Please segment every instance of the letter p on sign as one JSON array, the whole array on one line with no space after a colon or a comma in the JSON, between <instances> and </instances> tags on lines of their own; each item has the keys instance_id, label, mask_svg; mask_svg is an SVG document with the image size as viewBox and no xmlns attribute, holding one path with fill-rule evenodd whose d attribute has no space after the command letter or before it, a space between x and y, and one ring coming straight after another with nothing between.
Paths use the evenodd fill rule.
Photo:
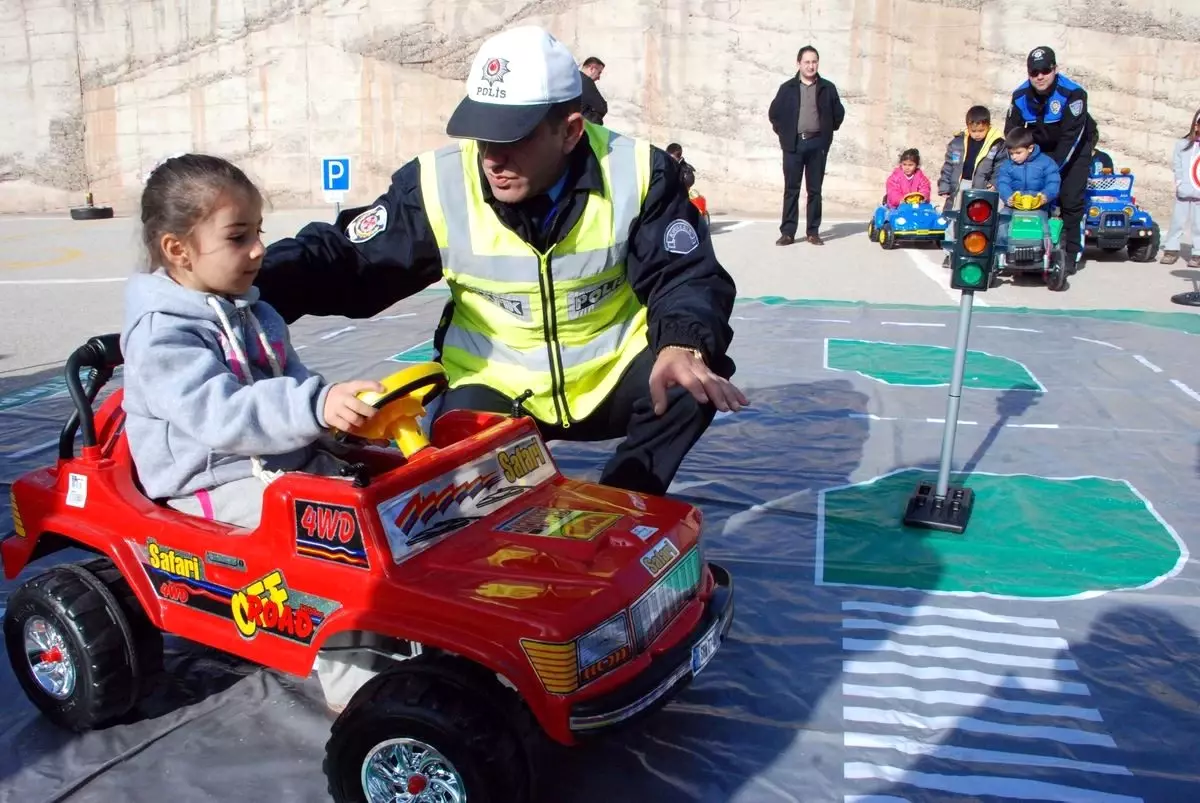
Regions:
<instances>
[{"instance_id":1,"label":"letter p on sign","mask_svg":"<svg viewBox=\"0 0 1200 803\"><path fill-rule=\"evenodd\" d=\"M333 157L322 159L323 190L327 193L347 193L350 189L351 180L350 157Z\"/></svg>"}]
</instances>

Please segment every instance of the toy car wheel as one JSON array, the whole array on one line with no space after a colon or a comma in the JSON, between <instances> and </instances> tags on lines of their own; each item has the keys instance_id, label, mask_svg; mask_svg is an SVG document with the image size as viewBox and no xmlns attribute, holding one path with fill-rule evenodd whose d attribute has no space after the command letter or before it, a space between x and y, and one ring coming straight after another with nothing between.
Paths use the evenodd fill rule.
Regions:
<instances>
[{"instance_id":1,"label":"toy car wheel","mask_svg":"<svg viewBox=\"0 0 1200 803\"><path fill-rule=\"evenodd\" d=\"M886 250L894 249L896 244L895 235L890 223L885 223L879 232L878 237L881 247Z\"/></svg>"},{"instance_id":2,"label":"toy car wheel","mask_svg":"<svg viewBox=\"0 0 1200 803\"><path fill-rule=\"evenodd\" d=\"M532 755L518 727L514 727L501 705L473 673L462 670L453 662L420 659L412 659L364 684L332 727L324 764L331 797L339 803L382 803L396 800L433 801L440 803L532 803L534 774Z\"/></svg>"},{"instance_id":3,"label":"toy car wheel","mask_svg":"<svg viewBox=\"0 0 1200 803\"><path fill-rule=\"evenodd\" d=\"M1150 237L1136 240L1131 239L1127 246L1128 257L1133 262L1151 262L1155 260L1159 250L1161 234L1159 226L1156 222L1152 228L1152 233Z\"/></svg>"},{"instance_id":4,"label":"toy car wheel","mask_svg":"<svg viewBox=\"0 0 1200 803\"><path fill-rule=\"evenodd\" d=\"M126 714L140 698L143 674L138 655L136 635L118 599L101 580L82 566L63 564L27 581L9 597L4 620L5 645L14 673L27 696L49 720L66 729L80 733L104 725Z\"/></svg>"},{"instance_id":5,"label":"toy car wheel","mask_svg":"<svg viewBox=\"0 0 1200 803\"><path fill-rule=\"evenodd\" d=\"M70 217L74 220L96 220L109 219L113 218L114 214L112 207L106 206L85 206L83 207L74 207L69 210Z\"/></svg>"},{"instance_id":6,"label":"toy car wheel","mask_svg":"<svg viewBox=\"0 0 1200 803\"><path fill-rule=\"evenodd\" d=\"M1068 274L1065 262L1066 255L1061 249L1052 252L1050 259L1050 266L1045 272L1044 278L1048 289L1054 292L1059 292L1067 290Z\"/></svg>"},{"instance_id":7,"label":"toy car wheel","mask_svg":"<svg viewBox=\"0 0 1200 803\"><path fill-rule=\"evenodd\" d=\"M877 231L875 224L874 219L868 222L867 232L869 240L874 241L876 237Z\"/></svg>"}]
</instances>

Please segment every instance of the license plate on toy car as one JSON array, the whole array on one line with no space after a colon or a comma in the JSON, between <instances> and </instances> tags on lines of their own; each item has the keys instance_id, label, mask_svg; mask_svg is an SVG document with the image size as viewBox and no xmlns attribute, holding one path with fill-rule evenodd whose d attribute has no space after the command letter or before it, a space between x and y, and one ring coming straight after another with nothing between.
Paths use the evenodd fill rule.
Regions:
<instances>
[{"instance_id":1,"label":"license plate on toy car","mask_svg":"<svg viewBox=\"0 0 1200 803\"><path fill-rule=\"evenodd\" d=\"M719 621L711 628L693 648L691 662L693 676L698 675L705 667L716 653L720 645Z\"/></svg>"},{"instance_id":2,"label":"license plate on toy car","mask_svg":"<svg viewBox=\"0 0 1200 803\"><path fill-rule=\"evenodd\" d=\"M1105 221L1105 225L1109 227L1122 227L1126 224L1123 218L1110 218Z\"/></svg>"}]
</instances>

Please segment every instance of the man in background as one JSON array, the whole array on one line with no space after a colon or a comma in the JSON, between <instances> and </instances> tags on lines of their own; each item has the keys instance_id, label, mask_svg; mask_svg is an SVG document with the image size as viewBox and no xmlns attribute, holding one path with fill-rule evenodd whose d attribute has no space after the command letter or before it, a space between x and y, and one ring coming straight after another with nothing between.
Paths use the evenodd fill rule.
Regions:
<instances>
[{"instance_id":1,"label":"man in background","mask_svg":"<svg viewBox=\"0 0 1200 803\"><path fill-rule=\"evenodd\" d=\"M591 55L583 63L580 71L583 87L581 98L583 118L596 124L603 124L603 120L608 110L607 103L595 84L601 77L606 64L597 57Z\"/></svg>"},{"instance_id":2,"label":"man in background","mask_svg":"<svg viewBox=\"0 0 1200 803\"><path fill-rule=\"evenodd\" d=\"M818 74L819 55L814 46L806 45L797 52L797 73L780 86L769 108L769 120L782 148L785 189L780 237L775 243L780 246L793 244L798 227L799 196L802 178L807 185L806 232L808 242L818 246L824 244L819 235L821 220L821 187L833 134L842 124L845 112L834 84Z\"/></svg>"}]
</instances>

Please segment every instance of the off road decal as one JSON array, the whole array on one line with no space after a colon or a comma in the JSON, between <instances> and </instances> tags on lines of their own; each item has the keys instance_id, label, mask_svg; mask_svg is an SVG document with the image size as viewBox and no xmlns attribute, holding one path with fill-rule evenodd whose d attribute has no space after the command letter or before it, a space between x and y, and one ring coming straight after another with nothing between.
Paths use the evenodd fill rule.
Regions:
<instances>
[{"instance_id":1,"label":"off road decal","mask_svg":"<svg viewBox=\"0 0 1200 803\"><path fill-rule=\"evenodd\" d=\"M299 499L293 502L297 555L362 568L370 568L359 520L354 508Z\"/></svg>"},{"instance_id":2,"label":"off road decal","mask_svg":"<svg viewBox=\"0 0 1200 803\"><path fill-rule=\"evenodd\" d=\"M596 285L567 293L567 311L568 319L575 319L583 316L591 312L605 300L615 294L627 281L623 274Z\"/></svg>"},{"instance_id":3,"label":"off road decal","mask_svg":"<svg viewBox=\"0 0 1200 803\"><path fill-rule=\"evenodd\" d=\"M539 507L526 509L497 527L495 530L512 533L585 541L591 540L622 518L621 514L608 513L560 508L547 508Z\"/></svg>"},{"instance_id":4,"label":"off road decal","mask_svg":"<svg viewBox=\"0 0 1200 803\"><path fill-rule=\"evenodd\" d=\"M474 288L472 291L499 308L520 319L527 322L532 320L527 296L517 295L502 295Z\"/></svg>"},{"instance_id":5,"label":"off road decal","mask_svg":"<svg viewBox=\"0 0 1200 803\"><path fill-rule=\"evenodd\" d=\"M475 522L553 476L557 472L539 438L532 436L506 444L413 490L379 504L378 511L395 562L401 562L445 537Z\"/></svg>"},{"instance_id":6,"label":"off road decal","mask_svg":"<svg viewBox=\"0 0 1200 803\"><path fill-rule=\"evenodd\" d=\"M658 577L680 554L676 546L668 539L663 539L648 552L641 557L640 561L652 577Z\"/></svg>"}]
</instances>

